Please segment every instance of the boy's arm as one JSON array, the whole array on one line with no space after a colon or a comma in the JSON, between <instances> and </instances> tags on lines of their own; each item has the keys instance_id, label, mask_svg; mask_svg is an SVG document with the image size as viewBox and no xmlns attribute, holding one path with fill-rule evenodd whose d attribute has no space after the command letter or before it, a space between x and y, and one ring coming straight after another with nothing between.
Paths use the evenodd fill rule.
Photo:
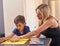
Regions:
<instances>
[{"instance_id":1,"label":"boy's arm","mask_svg":"<svg viewBox=\"0 0 60 46\"><path fill-rule=\"evenodd\" d=\"M5 40L8 40L12 38L12 37L16 34L12 33L6 37L5 36Z\"/></svg>"},{"instance_id":2,"label":"boy's arm","mask_svg":"<svg viewBox=\"0 0 60 46\"><path fill-rule=\"evenodd\" d=\"M16 27L11 34L6 37L5 36L5 40L10 40L16 33Z\"/></svg>"}]
</instances>

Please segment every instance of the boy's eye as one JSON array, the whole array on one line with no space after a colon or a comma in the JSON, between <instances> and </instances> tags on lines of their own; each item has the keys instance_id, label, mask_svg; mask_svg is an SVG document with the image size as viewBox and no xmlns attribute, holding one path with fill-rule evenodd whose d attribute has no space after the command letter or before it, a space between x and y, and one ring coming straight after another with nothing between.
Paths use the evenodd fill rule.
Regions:
<instances>
[{"instance_id":1,"label":"boy's eye","mask_svg":"<svg viewBox=\"0 0 60 46\"><path fill-rule=\"evenodd\" d=\"M22 25L17 25L20 26Z\"/></svg>"},{"instance_id":2,"label":"boy's eye","mask_svg":"<svg viewBox=\"0 0 60 46\"><path fill-rule=\"evenodd\" d=\"M18 28L18 26L21 27L21 25L16 25Z\"/></svg>"},{"instance_id":3,"label":"boy's eye","mask_svg":"<svg viewBox=\"0 0 60 46\"><path fill-rule=\"evenodd\" d=\"M16 26L20 26L22 25L18 25Z\"/></svg>"}]
</instances>

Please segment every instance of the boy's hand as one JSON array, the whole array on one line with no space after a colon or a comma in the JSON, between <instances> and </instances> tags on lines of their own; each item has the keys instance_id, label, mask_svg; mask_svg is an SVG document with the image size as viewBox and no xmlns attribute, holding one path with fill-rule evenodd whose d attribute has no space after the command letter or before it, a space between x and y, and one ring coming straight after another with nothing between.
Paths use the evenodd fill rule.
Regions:
<instances>
[{"instance_id":1,"label":"boy's hand","mask_svg":"<svg viewBox=\"0 0 60 46\"><path fill-rule=\"evenodd\" d=\"M11 42L15 42L21 39L20 38L20 37L16 35L14 36L10 39Z\"/></svg>"},{"instance_id":2,"label":"boy's hand","mask_svg":"<svg viewBox=\"0 0 60 46\"><path fill-rule=\"evenodd\" d=\"M10 39L10 37L5 37L5 39L6 41Z\"/></svg>"},{"instance_id":3,"label":"boy's hand","mask_svg":"<svg viewBox=\"0 0 60 46\"><path fill-rule=\"evenodd\" d=\"M3 37L1 38L0 39L0 43L4 42L5 40L5 38Z\"/></svg>"}]
</instances>

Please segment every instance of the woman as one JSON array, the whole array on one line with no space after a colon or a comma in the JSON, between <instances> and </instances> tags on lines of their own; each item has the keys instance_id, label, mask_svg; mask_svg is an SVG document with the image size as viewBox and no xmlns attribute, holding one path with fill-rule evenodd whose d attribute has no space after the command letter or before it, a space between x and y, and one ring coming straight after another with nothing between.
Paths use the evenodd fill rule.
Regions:
<instances>
[{"instance_id":1,"label":"woman","mask_svg":"<svg viewBox=\"0 0 60 46\"><path fill-rule=\"evenodd\" d=\"M51 15L51 12L49 6L45 4L40 4L42 5L39 5L36 9L37 16L39 20L42 20L42 22L40 26L35 30L26 34L22 36L22 38L30 38L32 36L36 35L41 34L41 33L47 37L52 38L52 42L51 42L50 46L60 46L60 31L58 23L58 20L54 17ZM14 39L13 37L11 40L12 41L16 41L21 38L21 36L15 36L15 39L16 40L12 40L13 39Z\"/></svg>"}]
</instances>

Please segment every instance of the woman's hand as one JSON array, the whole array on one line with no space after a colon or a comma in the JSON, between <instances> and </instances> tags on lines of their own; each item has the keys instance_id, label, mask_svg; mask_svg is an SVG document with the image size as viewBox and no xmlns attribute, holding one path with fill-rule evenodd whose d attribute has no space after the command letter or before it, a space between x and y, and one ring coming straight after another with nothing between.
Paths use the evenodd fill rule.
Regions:
<instances>
[{"instance_id":1,"label":"woman's hand","mask_svg":"<svg viewBox=\"0 0 60 46\"><path fill-rule=\"evenodd\" d=\"M15 42L21 39L20 38L20 37L16 35L14 36L10 39L11 42Z\"/></svg>"}]
</instances>

